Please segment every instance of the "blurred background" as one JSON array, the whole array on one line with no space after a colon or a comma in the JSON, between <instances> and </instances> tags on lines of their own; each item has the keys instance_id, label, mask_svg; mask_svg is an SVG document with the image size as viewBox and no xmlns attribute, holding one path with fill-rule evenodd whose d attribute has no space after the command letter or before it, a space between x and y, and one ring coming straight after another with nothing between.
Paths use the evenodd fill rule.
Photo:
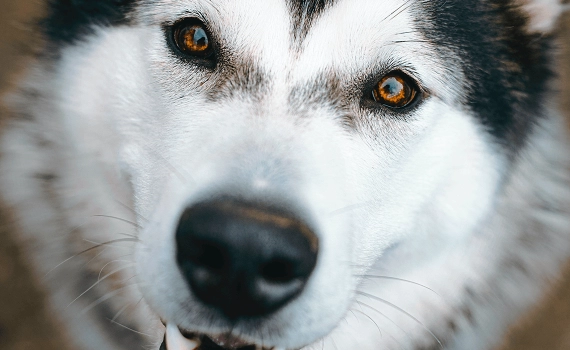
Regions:
<instances>
[{"instance_id":1,"label":"blurred background","mask_svg":"<svg viewBox=\"0 0 570 350\"><path fill-rule=\"evenodd\" d=\"M0 350L70 350L59 335L58 328L44 302L45 297L32 277L25 261L13 239L17 233L14 229L9 214L0 208ZM512 329L499 350L570 350L570 261L566 273L553 283L552 290L543 301ZM0 91L4 91L12 86L27 63L25 56L31 52L36 44L33 23L42 13L42 0L0 0ZM560 20L559 31L562 37L561 44L562 57L557 71L562 78L560 88L561 94L559 102L566 113L570 124L570 12ZM3 121L0 116L0 128Z\"/></svg>"}]
</instances>

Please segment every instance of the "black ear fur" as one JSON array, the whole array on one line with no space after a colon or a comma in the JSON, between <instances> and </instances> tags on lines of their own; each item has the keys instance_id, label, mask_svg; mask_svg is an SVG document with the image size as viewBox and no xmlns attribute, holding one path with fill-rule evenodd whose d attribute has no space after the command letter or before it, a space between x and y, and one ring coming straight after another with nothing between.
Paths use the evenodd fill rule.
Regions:
<instances>
[{"instance_id":1,"label":"black ear fur","mask_svg":"<svg viewBox=\"0 0 570 350\"><path fill-rule=\"evenodd\" d=\"M137 0L48 0L47 5L47 15L41 23L46 38L53 44L68 44L73 42L92 31L94 25L108 26L119 25L128 23L128 14L132 9Z\"/></svg>"},{"instance_id":2,"label":"black ear fur","mask_svg":"<svg viewBox=\"0 0 570 350\"><path fill-rule=\"evenodd\" d=\"M552 36L539 33L527 32L529 18L520 6L514 0L430 0L424 2L426 16L417 21L418 26L437 47L450 48L457 54L463 66L463 71L470 85L466 100L468 108L479 117L480 122L494 138L512 157L516 156L534 129L537 122L544 114L544 104L551 92L549 83L554 74L551 69L553 40Z\"/></svg>"}]
</instances>

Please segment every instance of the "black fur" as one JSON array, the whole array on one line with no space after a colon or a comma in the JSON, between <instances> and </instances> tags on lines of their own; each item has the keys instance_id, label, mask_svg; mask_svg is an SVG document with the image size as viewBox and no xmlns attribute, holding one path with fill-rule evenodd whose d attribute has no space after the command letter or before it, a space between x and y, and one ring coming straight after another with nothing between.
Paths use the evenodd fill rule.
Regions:
<instances>
[{"instance_id":1,"label":"black fur","mask_svg":"<svg viewBox=\"0 0 570 350\"><path fill-rule=\"evenodd\" d=\"M128 14L131 10L136 2L136 0L50 0L47 4L47 15L41 23L46 37L50 43L58 45L65 44L69 44L74 42L92 31L94 25L107 26L121 25L128 23Z\"/></svg>"},{"instance_id":2,"label":"black fur","mask_svg":"<svg viewBox=\"0 0 570 350\"><path fill-rule=\"evenodd\" d=\"M537 34L529 34L526 30L528 19L523 11L510 0L439 0L423 2L422 10L418 12L417 24L427 37L444 51L447 47L458 55L467 81L470 85L467 97L468 107L477 114L481 122L500 144L509 150L510 155L514 155L523 144L536 121L542 114L542 102L548 91L548 82L552 76L550 69L550 56L551 38Z\"/></svg>"},{"instance_id":3,"label":"black fur","mask_svg":"<svg viewBox=\"0 0 570 350\"><path fill-rule=\"evenodd\" d=\"M293 21L292 20L293 26L292 31L294 35L294 39L298 41L303 39L306 35L313 21L325 10L333 4L334 4L335 0L288 0L290 9L292 13Z\"/></svg>"}]
</instances>

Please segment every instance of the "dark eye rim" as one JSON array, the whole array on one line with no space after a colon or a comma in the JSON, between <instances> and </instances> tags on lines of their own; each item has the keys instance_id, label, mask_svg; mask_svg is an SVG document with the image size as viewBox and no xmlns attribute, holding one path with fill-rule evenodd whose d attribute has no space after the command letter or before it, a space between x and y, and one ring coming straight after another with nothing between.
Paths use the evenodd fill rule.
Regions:
<instances>
[{"instance_id":1,"label":"dark eye rim","mask_svg":"<svg viewBox=\"0 0 570 350\"><path fill-rule=\"evenodd\" d=\"M375 110L381 110L393 113L403 113L408 114L419 106L429 95L426 89L422 88L422 85L417 80L412 77L412 75L401 69L394 69L387 72L369 79L364 89L365 93L362 99L362 105L367 108ZM381 103L374 99L373 92L379 82L387 76L394 76L392 75L401 77L416 93L412 100L407 105L400 107L396 107Z\"/></svg>"},{"instance_id":2,"label":"dark eye rim","mask_svg":"<svg viewBox=\"0 0 570 350\"><path fill-rule=\"evenodd\" d=\"M218 54L218 47L216 44L215 36L213 36L206 23L198 18L194 17L187 17L179 20L172 24L165 25L164 29L168 45L171 50L176 56L184 61L209 68L215 68ZM180 48L177 42L176 36L183 27L191 26L198 25L202 27L209 39L211 47L205 54L191 54L184 51Z\"/></svg>"}]
</instances>

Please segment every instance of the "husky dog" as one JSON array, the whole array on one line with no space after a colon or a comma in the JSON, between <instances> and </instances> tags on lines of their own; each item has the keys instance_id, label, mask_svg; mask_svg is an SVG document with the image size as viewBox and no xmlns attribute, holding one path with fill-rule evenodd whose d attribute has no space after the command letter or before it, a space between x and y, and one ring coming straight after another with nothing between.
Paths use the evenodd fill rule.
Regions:
<instances>
[{"instance_id":1,"label":"husky dog","mask_svg":"<svg viewBox=\"0 0 570 350\"><path fill-rule=\"evenodd\" d=\"M19 220L22 243L48 293L52 308L74 349L327 349L489 349L497 345L507 328L542 295L570 255L570 194L565 124L554 106L553 27L564 6L557 0L76 0L51 0L40 28L47 44L15 92L6 98L11 116L3 133L0 183L3 199Z\"/></svg>"}]
</instances>

